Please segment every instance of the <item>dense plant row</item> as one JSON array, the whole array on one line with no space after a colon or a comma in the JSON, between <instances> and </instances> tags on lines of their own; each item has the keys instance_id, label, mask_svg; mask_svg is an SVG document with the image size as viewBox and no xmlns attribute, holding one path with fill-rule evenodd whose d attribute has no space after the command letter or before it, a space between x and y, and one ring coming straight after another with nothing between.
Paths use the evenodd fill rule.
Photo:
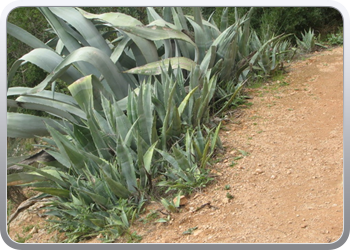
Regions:
<instances>
[{"instance_id":1,"label":"dense plant row","mask_svg":"<svg viewBox=\"0 0 350 250\"><path fill-rule=\"evenodd\" d=\"M336 9L330 8L306 7L257 7L254 14L251 19L251 27L261 36L268 30L272 33L278 34L285 33L293 33L300 39L302 38L301 33L310 28L315 31L317 36L321 35L322 42L329 40L332 44L335 40L327 37L331 32L336 39L336 34L342 26L342 16ZM44 18L36 8L32 7L22 7L12 10L8 17L8 21L29 31L41 40L48 40L53 34L49 32L43 32L48 26ZM89 12L95 13L120 12L133 16L143 23L147 23L147 11L145 7L135 7L131 8L121 7L84 7L83 9ZM30 64L21 67L20 73L16 75L16 86L22 86L31 87L42 77L44 73L41 69ZM13 61L29 51L27 46L9 35L7 46L8 55L7 60L8 65L12 65ZM225 8L221 7L202 7L202 13L206 20L210 17L214 19L216 23L220 23L221 15ZM235 11L233 7L229 7L228 22L235 23ZM249 9L248 7L238 7L237 12L241 15L245 14ZM190 7L181 8L185 14L193 15ZM157 7L154 9L159 13L163 13L163 8ZM66 91L58 86L57 91ZM32 111L30 113L41 113ZM291 42L296 42L293 38Z\"/></svg>"},{"instance_id":2,"label":"dense plant row","mask_svg":"<svg viewBox=\"0 0 350 250\"><path fill-rule=\"evenodd\" d=\"M204 20L200 8L192 8L193 16L183 14L182 8L164 7L162 17L152 8L147 8L148 25L131 16L116 12L93 14L79 8L65 7L40 7L39 9L50 25L53 37L45 43L14 24L7 23L8 34L34 48L13 63L8 75L8 106L12 111L7 113L8 137L26 137L41 136L46 145L40 145L56 160L41 168L23 165L25 171L8 175L8 185L30 186L46 195L55 196L48 213L60 219L60 228L70 232L74 240L92 233L102 232L114 238L125 232L146 200L157 190L187 192L206 185L210 180L208 175L210 160L220 142L218 135L220 127L212 123L210 118L213 114L218 117L235 102L235 98L248 79L258 74L268 76L278 69L285 58L293 54L288 40L289 34L260 36L251 29L250 20L256 9L252 8L242 17L236 11L235 22L230 26L228 22L228 8L223 11L219 26L211 18ZM46 77L34 87L13 87L12 81L20 68L26 64L33 64L47 72ZM36 116L13 111L25 109L46 112L47 116ZM55 92L57 86L68 86L66 93ZM12 165L17 162L11 158Z\"/></svg>"}]
</instances>

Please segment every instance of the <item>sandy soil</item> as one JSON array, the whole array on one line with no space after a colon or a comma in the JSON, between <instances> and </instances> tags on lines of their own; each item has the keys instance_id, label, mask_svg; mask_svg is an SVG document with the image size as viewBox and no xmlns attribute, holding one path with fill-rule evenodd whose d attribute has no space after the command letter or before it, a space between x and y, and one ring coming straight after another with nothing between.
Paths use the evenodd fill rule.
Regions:
<instances>
[{"instance_id":1,"label":"sandy soil","mask_svg":"<svg viewBox=\"0 0 350 250\"><path fill-rule=\"evenodd\" d=\"M288 72L281 80L263 84L260 88L249 88L244 91L252 98L248 108L230 113L229 118L221 132L222 141L225 148L225 154L219 156L212 171L216 176L213 184L187 197L187 201L179 213L172 213L169 223L159 223L149 219L151 214L164 207L156 203L150 204L137 222L131 228L131 232L136 231L142 238L141 243L326 243L338 241L343 231L343 47L327 51L317 52L306 59L294 62L286 67ZM13 240L31 234L31 238L24 242L59 242L60 238L56 232L48 233L43 225L44 218L39 218L33 207L12 222L10 226L10 235ZM96 238L87 242L97 243L101 240ZM26 225L33 225L30 230L24 231ZM157 212L158 219L167 216Z\"/></svg>"}]
</instances>

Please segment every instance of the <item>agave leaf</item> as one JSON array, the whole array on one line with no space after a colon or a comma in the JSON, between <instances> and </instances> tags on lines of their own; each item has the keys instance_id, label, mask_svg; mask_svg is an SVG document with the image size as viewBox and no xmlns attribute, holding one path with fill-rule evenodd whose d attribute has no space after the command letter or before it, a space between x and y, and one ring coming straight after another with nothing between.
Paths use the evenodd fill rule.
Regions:
<instances>
[{"instance_id":1,"label":"agave leaf","mask_svg":"<svg viewBox=\"0 0 350 250\"><path fill-rule=\"evenodd\" d=\"M75 31L67 24L65 23L51 12L48 7L39 7L38 9L40 10L47 20L57 35L63 46L60 50L67 55L73 52L78 49L83 45L87 45L87 42ZM85 62L77 61L74 66L78 66L79 70L85 74L93 74L97 75L100 73L93 66Z\"/></svg>"},{"instance_id":2,"label":"agave leaf","mask_svg":"<svg viewBox=\"0 0 350 250\"><path fill-rule=\"evenodd\" d=\"M164 19L168 22L172 22L172 18L171 7L164 7L163 10L163 15Z\"/></svg>"},{"instance_id":3,"label":"agave leaf","mask_svg":"<svg viewBox=\"0 0 350 250\"><path fill-rule=\"evenodd\" d=\"M85 126L87 125L78 125L74 124L73 126L73 130L71 136L73 138L75 138L76 143L79 148L79 146L84 149L84 151L95 154L96 151L97 153L96 145L94 144L91 132L88 127Z\"/></svg>"},{"instance_id":4,"label":"agave leaf","mask_svg":"<svg viewBox=\"0 0 350 250\"><path fill-rule=\"evenodd\" d=\"M153 116L153 105L151 99L151 84L149 83L145 85L141 85L140 92L140 93L137 100L137 105L138 121L139 133L148 145L152 144L151 143L152 134Z\"/></svg>"},{"instance_id":5,"label":"agave leaf","mask_svg":"<svg viewBox=\"0 0 350 250\"><path fill-rule=\"evenodd\" d=\"M177 30L165 27L154 26L150 27L146 26L137 26L133 27L127 26L128 27L121 26L117 27L117 28L126 32L131 33L140 37L153 41L162 41L171 39L175 39L187 42L193 46L196 52L196 56L195 60L197 63L198 57L198 52L199 54L198 48L194 42L186 35L182 32Z\"/></svg>"},{"instance_id":6,"label":"agave leaf","mask_svg":"<svg viewBox=\"0 0 350 250\"><path fill-rule=\"evenodd\" d=\"M127 228L130 226L129 223L127 216L124 210L124 208L122 208L121 214L120 216L122 220L123 224L124 227Z\"/></svg>"},{"instance_id":7,"label":"agave leaf","mask_svg":"<svg viewBox=\"0 0 350 250\"><path fill-rule=\"evenodd\" d=\"M61 134L55 129L50 126L47 126L47 128L54 140L58 148L60 153L67 159L71 162L72 166L76 168L76 169L80 169L84 167L85 165L85 161L84 159L86 158L75 145L74 146L70 140Z\"/></svg>"},{"instance_id":8,"label":"agave leaf","mask_svg":"<svg viewBox=\"0 0 350 250\"><path fill-rule=\"evenodd\" d=\"M199 59L195 62L199 63L202 61L205 55L207 40L206 34L204 33L203 29L200 24L199 24L195 21L194 21L189 18L187 20L189 21L193 28L194 29L195 41L198 48L199 54Z\"/></svg>"},{"instance_id":9,"label":"agave leaf","mask_svg":"<svg viewBox=\"0 0 350 250\"><path fill-rule=\"evenodd\" d=\"M125 140L128 133L131 130L132 126L131 122L130 121L121 108L120 108L118 103L116 103L112 106L113 111L113 115L115 124L115 132L124 140Z\"/></svg>"},{"instance_id":10,"label":"agave leaf","mask_svg":"<svg viewBox=\"0 0 350 250\"><path fill-rule=\"evenodd\" d=\"M80 206L84 205L83 204L83 202L76 197L71 193L70 194L71 198L72 196L72 201L73 205Z\"/></svg>"},{"instance_id":11,"label":"agave leaf","mask_svg":"<svg viewBox=\"0 0 350 250\"><path fill-rule=\"evenodd\" d=\"M89 219L91 222L92 223L99 228L104 228L106 226L106 222L105 219L97 219L91 218Z\"/></svg>"},{"instance_id":12,"label":"agave leaf","mask_svg":"<svg viewBox=\"0 0 350 250\"><path fill-rule=\"evenodd\" d=\"M44 169L46 168L39 169L32 166L19 164L22 166L26 169L28 169L39 174L40 175L44 177L48 180L52 181L56 183L62 187L66 187L65 188L69 187L68 183L64 182L61 177L60 172L54 169Z\"/></svg>"},{"instance_id":13,"label":"agave leaf","mask_svg":"<svg viewBox=\"0 0 350 250\"><path fill-rule=\"evenodd\" d=\"M221 18L220 26L220 30L223 31L226 29L227 29L228 25L228 7L226 7L223 12Z\"/></svg>"},{"instance_id":14,"label":"agave leaf","mask_svg":"<svg viewBox=\"0 0 350 250\"><path fill-rule=\"evenodd\" d=\"M179 115L178 109L175 105L172 110L171 121L170 119L170 124L166 132L167 136L172 137L176 137L180 136L181 132L181 119Z\"/></svg>"},{"instance_id":15,"label":"agave leaf","mask_svg":"<svg viewBox=\"0 0 350 250\"><path fill-rule=\"evenodd\" d=\"M10 108L23 108L31 110L39 110L47 112L49 114L50 114L60 117L58 118L63 118L68 120L74 123L78 123L78 121L69 113L68 112L61 109L58 109L54 107L47 106L42 104L26 102L19 102L14 100L8 99L7 102L7 107Z\"/></svg>"},{"instance_id":16,"label":"agave leaf","mask_svg":"<svg viewBox=\"0 0 350 250\"><path fill-rule=\"evenodd\" d=\"M124 177L125 177L127 185L127 189L131 192L134 192L136 187L137 187L135 171L132 154L131 155L130 149L126 147L126 146L120 137L119 137L116 150L117 154L117 160L121 168Z\"/></svg>"},{"instance_id":17,"label":"agave leaf","mask_svg":"<svg viewBox=\"0 0 350 250\"><path fill-rule=\"evenodd\" d=\"M147 64L143 66L132 69L125 71L125 73L137 74L154 75L160 75L162 72L162 68L166 65L171 65L172 69L176 69L179 68L191 71L196 65L197 64L190 59L183 57L177 58L179 57L175 57L173 58L169 58L159 61Z\"/></svg>"},{"instance_id":18,"label":"agave leaf","mask_svg":"<svg viewBox=\"0 0 350 250\"><path fill-rule=\"evenodd\" d=\"M201 100L200 104L198 108L197 115L197 121L201 121L205 118L208 118L209 113L208 112L209 103L212 98L214 94L214 91L216 88L217 75L214 75L211 79L207 80L209 79L205 78L203 85Z\"/></svg>"},{"instance_id":19,"label":"agave leaf","mask_svg":"<svg viewBox=\"0 0 350 250\"><path fill-rule=\"evenodd\" d=\"M119 41L117 45L113 50L112 55L111 53L110 59L115 63L120 60L121 57L124 51L127 47L127 46L130 42L131 41L130 37L126 36L123 36L121 40Z\"/></svg>"},{"instance_id":20,"label":"agave leaf","mask_svg":"<svg viewBox=\"0 0 350 250\"><path fill-rule=\"evenodd\" d=\"M203 28L202 18L201 11L200 7L195 7L191 8L193 9L194 17L194 21L201 27L199 28Z\"/></svg>"},{"instance_id":21,"label":"agave leaf","mask_svg":"<svg viewBox=\"0 0 350 250\"><path fill-rule=\"evenodd\" d=\"M176 7L177 12L180 23L181 23L182 29L184 29L188 31L189 29L187 25L186 19L181 7Z\"/></svg>"},{"instance_id":22,"label":"agave leaf","mask_svg":"<svg viewBox=\"0 0 350 250\"><path fill-rule=\"evenodd\" d=\"M163 156L164 159L168 162L177 170L182 170L181 166L179 164L175 158L170 154L165 151L157 149L156 147L155 149L156 151Z\"/></svg>"},{"instance_id":23,"label":"agave leaf","mask_svg":"<svg viewBox=\"0 0 350 250\"><path fill-rule=\"evenodd\" d=\"M207 71L213 67L215 62L216 56L216 46L211 46L208 51L205 55L200 65L200 68L203 73L207 72Z\"/></svg>"},{"instance_id":24,"label":"agave leaf","mask_svg":"<svg viewBox=\"0 0 350 250\"><path fill-rule=\"evenodd\" d=\"M107 83L103 85L106 91L114 94L118 100L121 99L127 95L128 89L130 87L134 87L133 82L128 82L121 72L117 69L115 64L112 62L108 56L98 49L91 47L84 47L75 51L64 59L55 69L53 73L49 75L46 79L30 91L28 94L36 93L44 89L47 85L55 80L69 67L74 63L80 61L88 62L98 69L106 79Z\"/></svg>"},{"instance_id":25,"label":"agave leaf","mask_svg":"<svg viewBox=\"0 0 350 250\"><path fill-rule=\"evenodd\" d=\"M232 40L238 31L238 27L240 27L236 24L233 24L225 30L213 41L212 45L217 47L217 55L216 63L219 59L224 58L224 57L228 51L228 46L232 41Z\"/></svg>"},{"instance_id":26,"label":"agave leaf","mask_svg":"<svg viewBox=\"0 0 350 250\"><path fill-rule=\"evenodd\" d=\"M105 96L101 95L101 104L104 115L105 118L108 125L110 131L112 131L109 133L114 133L115 130L116 132L116 127L114 113L114 109L112 109L112 105L111 103ZM115 100L113 100L113 103L115 103Z\"/></svg>"},{"instance_id":27,"label":"agave leaf","mask_svg":"<svg viewBox=\"0 0 350 250\"><path fill-rule=\"evenodd\" d=\"M191 162L189 162L189 159L187 159L184 152L176 147L173 147L173 153L174 157L183 171L190 171L191 167Z\"/></svg>"},{"instance_id":28,"label":"agave leaf","mask_svg":"<svg viewBox=\"0 0 350 250\"><path fill-rule=\"evenodd\" d=\"M173 203L168 201L164 198L162 198L161 201L162 205L168 210L173 213L177 212L177 208L176 207Z\"/></svg>"},{"instance_id":29,"label":"agave leaf","mask_svg":"<svg viewBox=\"0 0 350 250\"><path fill-rule=\"evenodd\" d=\"M171 89L169 94L167 94L166 99L165 98L167 104L165 108L166 108L166 112L165 117L163 123L161 135L162 150L166 150L166 146L168 138L167 137L167 132L171 126L170 121L171 123L171 112L172 112L174 107L175 107L173 100L173 97L176 89L176 85L174 84ZM169 90L170 89L166 89L167 93Z\"/></svg>"},{"instance_id":30,"label":"agave leaf","mask_svg":"<svg viewBox=\"0 0 350 250\"><path fill-rule=\"evenodd\" d=\"M55 151L49 150L44 150L53 157L60 163L64 166L68 168L72 167L71 166L71 162L70 164L68 157L64 157L63 154L60 153Z\"/></svg>"},{"instance_id":31,"label":"agave leaf","mask_svg":"<svg viewBox=\"0 0 350 250\"><path fill-rule=\"evenodd\" d=\"M199 159L201 159L203 154L206 142L201 129L198 129L195 137L194 138L194 145L197 152L199 156Z\"/></svg>"},{"instance_id":32,"label":"agave leaf","mask_svg":"<svg viewBox=\"0 0 350 250\"><path fill-rule=\"evenodd\" d=\"M244 57L249 55L249 46L248 42L250 34L251 27L250 23L251 19L251 17L255 9L253 8L255 7L251 7L250 9L242 19L247 21L244 22L242 34L239 44L240 50Z\"/></svg>"},{"instance_id":33,"label":"agave leaf","mask_svg":"<svg viewBox=\"0 0 350 250\"><path fill-rule=\"evenodd\" d=\"M25 95L23 95L31 90L31 88L25 87L10 87L7 92L7 96L15 96L20 95L24 96L41 98L49 100L55 100L64 103L68 105L76 106L78 105L74 98L71 96L65 94L59 93L55 93L53 97L53 95L52 91L50 91L44 90L40 92L35 94Z\"/></svg>"},{"instance_id":34,"label":"agave leaf","mask_svg":"<svg viewBox=\"0 0 350 250\"><path fill-rule=\"evenodd\" d=\"M174 29L184 32L188 31L188 29L185 16L184 16L180 7L177 8L180 10L178 14L173 6L171 9L175 25L176 26L169 26L167 27L171 27ZM182 56L188 58L194 58L193 53L194 50L188 46L189 44L185 42L180 40L176 40L175 42L177 46L178 46Z\"/></svg>"},{"instance_id":35,"label":"agave leaf","mask_svg":"<svg viewBox=\"0 0 350 250\"><path fill-rule=\"evenodd\" d=\"M33 190L41 192L55 196L61 197L64 198L69 198L70 196L70 191L65 189L56 188L52 188L45 187L41 188L36 188Z\"/></svg>"},{"instance_id":36,"label":"agave leaf","mask_svg":"<svg viewBox=\"0 0 350 250\"><path fill-rule=\"evenodd\" d=\"M232 42L228 48L228 50L224 58L221 71L220 72L220 79L223 80L227 80L232 79L232 74L236 72L232 69L234 69L236 57L238 53L239 53L237 44L236 39L232 41Z\"/></svg>"},{"instance_id":37,"label":"agave leaf","mask_svg":"<svg viewBox=\"0 0 350 250\"><path fill-rule=\"evenodd\" d=\"M219 135L220 130L221 126L222 123L220 122L218 126L216 128L212 138L211 139L211 151L209 155L210 157L213 154L215 149L218 144L219 148L223 148L222 147Z\"/></svg>"},{"instance_id":38,"label":"agave leaf","mask_svg":"<svg viewBox=\"0 0 350 250\"><path fill-rule=\"evenodd\" d=\"M84 111L87 115L90 111L92 107L97 110L102 110L102 102L101 98L105 98L113 99L113 96L110 96L108 92L104 89L102 85L99 81L95 76L90 75L82 78L72 84L68 88L73 96L77 101L79 105Z\"/></svg>"},{"instance_id":39,"label":"agave leaf","mask_svg":"<svg viewBox=\"0 0 350 250\"><path fill-rule=\"evenodd\" d=\"M47 45L31 34L19 27L11 23L7 22L7 33L22 42L33 48L43 48L51 50L53 49Z\"/></svg>"},{"instance_id":40,"label":"agave leaf","mask_svg":"<svg viewBox=\"0 0 350 250\"><path fill-rule=\"evenodd\" d=\"M109 160L112 156L109 149L108 140L109 138L111 141L111 137L105 137L104 133L102 133L104 129L101 129L101 125L96 117L97 112L93 112L96 110L90 110L88 113L90 117L91 118L87 120L87 124L91 133L95 146L99 154L99 157L103 159Z\"/></svg>"},{"instance_id":41,"label":"agave leaf","mask_svg":"<svg viewBox=\"0 0 350 250\"><path fill-rule=\"evenodd\" d=\"M46 180L46 178L39 175L35 173L28 172L22 172L20 173L16 173L7 175L7 186L15 186L29 183Z\"/></svg>"},{"instance_id":42,"label":"agave leaf","mask_svg":"<svg viewBox=\"0 0 350 250\"><path fill-rule=\"evenodd\" d=\"M210 157L210 155L208 155L211 143L211 141L210 140L207 140L203 151L202 153L201 164L200 162L200 167L203 168L205 167ZM209 139L209 135L208 138Z\"/></svg>"},{"instance_id":43,"label":"agave leaf","mask_svg":"<svg viewBox=\"0 0 350 250\"><path fill-rule=\"evenodd\" d=\"M154 150L156 146L158 143L159 142L154 142L156 143L153 143L151 147L149 147L147 151L145 153L143 157L144 166L146 171L150 174L151 172L151 165L153 157Z\"/></svg>"},{"instance_id":44,"label":"agave leaf","mask_svg":"<svg viewBox=\"0 0 350 250\"><path fill-rule=\"evenodd\" d=\"M157 149L156 150L157 152L161 154L166 161L173 167L177 175L181 177L181 178L187 182L190 182L190 180L186 173L182 168L177 160L171 155L165 151ZM171 170L170 170L170 171L174 172Z\"/></svg>"},{"instance_id":45,"label":"agave leaf","mask_svg":"<svg viewBox=\"0 0 350 250\"><path fill-rule=\"evenodd\" d=\"M110 204L110 200L98 194L92 192L85 189L80 189L80 188L76 190L82 192L86 194L95 202L100 205L105 209L109 208Z\"/></svg>"},{"instance_id":46,"label":"agave leaf","mask_svg":"<svg viewBox=\"0 0 350 250\"><path fill-rule=\"evenodd\" d=\"M155 20L163 20L163 18L155 11L153 7L147 7L146 10L147 10L147 14L149 23L150 23Z\"/></svg>"},{"instance_id":47,"label":"agave leaf","mask_svg":"<svg viewBox=\"0 0 350 250\"><path fill-rule=\"evenodd\" d=\"M159 26L163 27L167 25L164 24L167 23L162 17L161 18L158 14L154 9L153 7L147 7L146 9L147 13L148 21L149 24L153 24L153 26ZM160 48L163 46L163 41L161 40L157 41L154 41L155 44L158 50ZM159 22L161 23L158 23Z\"/></svg>"},{"instance_id":48,"label":"agave leaf","mask_svg":"<svg viewBox=\"0 0 350 250\"><path fill-rule=\"evenodd\" d=\"M247 78L245 81L240 84L236 86L234 93L233 92L229 100L227 100L227 101L223 107L218 111L217 112L214 116L215 117L216 117L227 109L232 103L235 99L237 95L244 85L248 80Z\"/></svg>"},{"instance_id":49,"label":"agave leaf","mask_svg":"<svg viewBox=\"0 0 350 250\"><path fill-rule=\"evenodd\" d=\"M119 26L117 28L129 33L131 33L149 40L154 41L159 41L169 39L177 39L185 41L191 44L195 47L196 47L195 43L187 36L183 33L180 31L165 27L153 26L137 26L133 27L129 26Z\"/></svg>"},{"instance_id":50,"label":"agave leaf","mask_svg":"<svg viewBox=\"0 0 350 250\"><path fill-rule=\"evenodd\" d=\"M279 35L270 39L261 46L258 51L254 55L251 59L249 63L253 65L255 64L258 58L271 43L278 41L280 41L291 35L291 34L283 34Z\"/></svg>"},{"instance_id":51,"label":"agave leaf","mask_svg":"<svg viewBox=\"0 0 350 250\"><path fill-rule=\"evenodd\" d=\"M79 11L74 8L70 7L49 7L50 11L57 16L64 20L71 25L85 38L89 45L98 48L102 51L108 55L110 55L111 51L108 45L105 40L101 35L94 25L87 19L83 17Z\"/></svg>"},{"instance_id":52,"label":"agave leaf","mask_svg":"<svg viewBox=\"0 0 350 250\"><path fill-rule=\"evenodd\" d=\"M57 54L53 51L49 49L43 48L38 48L33 50L16 61L12 66L8 74L8 78L9 84L17 71L19 67L28 62L34 64L47 72L51 73L59 63L63 61L62 57ZM82 76L80 72L79 72L74 68L70 67L61 77L62 80L69 84Z\"/></svg>"},{"instance_id":53,"label":"agave leaf","mask_svg":"<svg viewBox=\"0 0 350 250\"><path fill-rule=\"evenodd\" d=\"M189 100L197 89L198 89L198 86L197 86L188 93L179 106L178 110L179 112L179 116L182 117L182 115L187 104L188 104Z\"/></svg>"},{"instance_id":54,"label":"agave leaf","mask_svg":"<svg viewBox=\"0 0 350 250\"><path fill-rule=\"evenodd\" d=\"M38 8L45 17L57 35L64 45L68 50L71 53L81 47L80 43L70 34L67 31L64 24L50 11L48 7L40 7ZM82 66L84 69L84 65L79 65Z\"/></svg>"},{"instance_id":55,"label":"agave leaf","mask_svg":"<svg viewBox=\"0 0 350 250\"><path fill-rule=\"evenodd\" d=\"M130 129L125 138L124 142L126 146L136 150L138 154L140 150L141 151L144 152L149 146L149 145L140 135L140 133L138 129L137 129L140 124L139 123L139 119L137 119ZM133 151L130 152L134 153Z\"/></svg>"},{"instance_id":56,"label":"agave leaf","mask_svg":"<svg viewBox=\"0 0 350 250\"><path fill-rule=\"evenodd\" d=\"M171 28L177 30L178 30L176 26L176 25L173 24L162 19L159 19L155 20L151 22L146 26L150 27L155 26L164 27Z\"/></svg>"},{"instance_id":57,"label":"agave leaf","mask_svg":"<svg viewBox=\"0 0 350 250\"><path fill-rule=\"evenodd\" d=\"M142 56L147 64L148 63L154 62L158 60L158 55L157 50L154 44L148 40L145 39L137 36L130 33L125 32L127 36L131 38L131 39L136 45L139 49L139 50L138 54L135 55L135 60L138 55L141 55L143 55ZM137 59L136 62L136 63L140 63Z\"/></svg>"},{"instance_id":58,"label":"agave leaf","mask_svg":"<svg viewBox=\"0 0 350 250\"><path fill-rule=\"evenodd\" d=\"M188 159L193 162L195 162L195 157L193 145L193 136L196 131L194 130L190 135L190 131L188 130L186 131L185 140L185 150L187 159Z\"/></svg>"},{"instance_id":59,"label":"agave leaf","mask_svg":"<svg viewBox=\"0 0 350 250\"><path fill-rule=\"evenodd\" d=\"M110 189L117 197L124 198L128 198L131 194L131 192L127 189L120 183L115 181L106 175L104 175L104 177Z\"/></svg>"},{"instance_id":60,"label":"agave leaf","mask_svg":"<svg viewBox=\"0 0 350 250\"><path fill-rule=\"evenodd\" d=\"M90 19L97 19L104 22L108 23L113 26L133 26L142 25L142 23L137 19L129 15L121 13L116 12L112 12L100 14L95 14L89 13L80 8L76 8L85 18Z\"/></svg>"},{"instance_id":61,"label":"agave leaf","mask_svg":"<svg viewBox=\"0 0 350 250\"><path fill-rule=\"evenodd\" d=\"M7 157L7 167L9 167L17 164L18 163L23 161L31 157L30 155L25 155L23 156L17 156L11 157Z\"/></svg>"},{"instance_id":62,"label":"agave leaf","mask_svg":"<svg viewBox=\"0 0 350 250\"><path fill-rule=\"evenodd\" d=\"M69 86L68 87L69 90L74 98L77 102L81 108L86 114L90 110L93 104L93 91L92 80L93 76L89 75L78 80Z\"/></svg>"},{"instance_id":63,"label":"agave leaf","mask_svg":"<svg viewBox=\"0 0 350 250\"><path fill-rule=\"evenodd\" d=\"M49 135L48 131L45 124L49 124L57 129L59 128L56 122L64 124L62 121L56 121L52 119L43 117L39 117L27 114L13 113L7 112L7 137L18 138L29 138L37 136L45 136Z\"/></svg>"},{"instance_id":64,"label":"agave leaf","mask_svg":"<svg viewBox=\"0 0 350 250\"><path fill-rule=\"evenodd\" d=\"M21 96L15 100L7 99L7 107L19 107L34 110L40 110L49 113L53 114L59 117L64 118L72 122L79 123L71 114L82 119L86 119L86 114L80 109L72 105L53 100L38 97L30 96Z\"/></svg>"}]
</instances>

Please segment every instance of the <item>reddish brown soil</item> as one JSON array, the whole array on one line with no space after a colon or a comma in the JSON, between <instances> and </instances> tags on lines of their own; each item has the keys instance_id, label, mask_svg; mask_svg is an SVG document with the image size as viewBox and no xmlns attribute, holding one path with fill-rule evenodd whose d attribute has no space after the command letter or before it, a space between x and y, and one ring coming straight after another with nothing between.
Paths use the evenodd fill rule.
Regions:
<instances>
[{"instance_id":1,"label":"reddish brown soil","mask_svg":"<svg viewBox=\"0 0 350 250\"><path fill-rule=\"evenodd\" d=\"M226 151L224 155L219 156L212 172L217 175L213 184L187 197L187 202L178 213L172 213L169 223L158 223L149 219L151 214L158 209L165 209L155 202L149 205L141 216L144 220L139 220L131 228L131 232L136 231L142 238L141 243L317 243L330 243L338 240L343 233L343 184L342 180L343 164L343 47L327 51L317 52L307 59L294 62L287 66L288 73L282 78L273 82L263 84L260 88L249 88L244 92L251 97L251 107L230 113L229 120L221 131L221 138ZM20 216L10 224L10 235L12 239L29 233L23 232L26 225L35 225L38 229L32 231L33 236L25 242L59 242L60 238L54 239L55 233L48 234L43 226L42 219L33 213L25 218ZM191 234L183 234L187 229L193 229ZM97 238L87 242L101 242ZM157 212L159 219L166 216ZM206 205L196 211L200 207L210 201L210 206ZM234 197L227 199L227 192Z\"/></svg>"}]
</instances>

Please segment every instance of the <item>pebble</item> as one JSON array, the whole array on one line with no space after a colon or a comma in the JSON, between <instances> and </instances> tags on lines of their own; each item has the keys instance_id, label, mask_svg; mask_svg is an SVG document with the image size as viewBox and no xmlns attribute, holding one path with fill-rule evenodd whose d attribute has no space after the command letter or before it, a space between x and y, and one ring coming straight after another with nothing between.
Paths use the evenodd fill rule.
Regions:
<instances>
[{"instance_id":1,"label":"pebble","mask_svg":"<svg viewBox=\"0 0 350 250\"><path fill-rule=\"evenodd\" d=\"M276 177L277 176L273 175L272 174L271 179L276 179Z\"/></svg>"},{"instance_id":2,"label":"pebble","mask_svg":"<svg viewBox=\"0 0 350 250\"><path fill-rule=\"evenodd\" d=\"M179 205L181 205L179 206L186 205L188 201L186 197L184 196L181 196L179 197L180 199ZM176 204L178 200L178 197L176 197L173 199L173 203Z\"/></svg>"},{"instance_id":3,"label":"pebble","mask_svg":"<svg viewBox=\"0 0 350 250\"><path fill-rule=\"evenodd\" d=\"M222 200L223 204L226 204L230 202L230 199L226 197Z\"/></svg>"},{"instance_id":4,"label":"pebble","mask_svg":"<svg viewBox=\"0 0 350 250\"><path fill-rule=\"evenodd\" d=\"M255 172L257 174L261 174L265 172L261 169L256 169Z\"/></svg>"},{"instance_id":5,"label":"pebble","mask_svg":"<svg viewBox=\"0 0 350 250\"><path fill-rule=\"evenodd\" d=\"M194 236L196 236L203 232L203 230L195 230L193 233Z\"/></svg>"},{"instance_id":6,"label":"pebble","mask_svg":"<svg viewBox=\"0 0 350 250\"><path fill-rule=\"evenodd\" d=\"M38 233L38 231L37 227L33 227L30 232L29 234L33 234Z\"/></svg>"},{"instance_id":7,"label":"pebble","mask_svg":"<svg viewBox=\"0 0 350 250\"><path fill-rule=\"evenodd\" d=\"M309 225L306 224L303 224L302 223L301 228L305 228Z\"/></svg>"}]
</instances>

